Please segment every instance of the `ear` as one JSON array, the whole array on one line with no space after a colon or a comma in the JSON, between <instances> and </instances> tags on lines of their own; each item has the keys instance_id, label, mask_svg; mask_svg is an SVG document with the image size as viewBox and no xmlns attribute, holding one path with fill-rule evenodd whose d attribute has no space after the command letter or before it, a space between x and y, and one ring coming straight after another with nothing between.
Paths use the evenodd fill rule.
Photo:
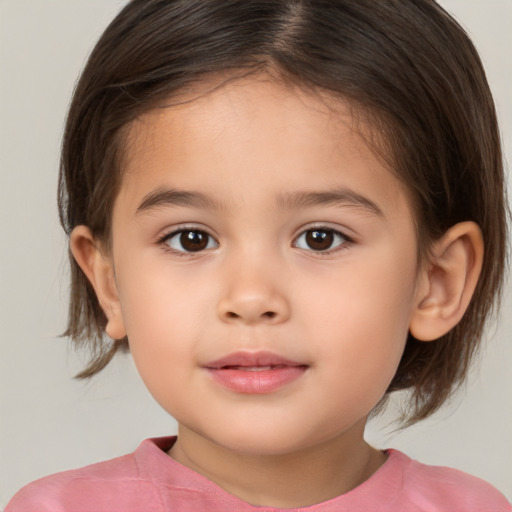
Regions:
<instances>
[{"instance_id":1,"label":"ear","mask_svg":"<svg viewBox=\"0 0 512 512\"><path fill-rule=\"evenodd\" d=\"M81 225L73 229L70 239L70 249L76 261L90 282L94 289L100 305L107 318L106 332L113 339L121 339L126 336L126 332L115 280L114 268L112 263L111 258L107 257L101 249L101 245L95 239L88 227Z\"/></svg>"},{"instance_id":2,"label":"ear","mask_svg":"<svg viewBox=\"0 0 512 512\"><path fill-rule=\"evenodd\" d=\"M460 321L468 306L478 281L482 266L484 250L484 245L481 230L476 223L467 221L457 224L448 230L442 238L435 242L430 260L422 267L418 286L417 303L411 317L410 326L410 333L417 339L423 341L430 341L439 338L448 332Z\"/></svg>"}]
</instances>

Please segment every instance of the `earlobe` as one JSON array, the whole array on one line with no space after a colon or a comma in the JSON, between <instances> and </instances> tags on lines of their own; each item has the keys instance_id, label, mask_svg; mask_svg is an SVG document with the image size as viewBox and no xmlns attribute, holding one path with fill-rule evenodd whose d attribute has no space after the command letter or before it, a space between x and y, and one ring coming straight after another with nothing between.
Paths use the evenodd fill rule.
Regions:
<instances>
[{"instance_id":1,"label":"earlobe","mask_svg":"<svg viewBox=\"0 0 512 512\"><path fill-rule=\"evenodd\" d=\"M116 285L113 266L111 260L101 251L99 243L95 239L88 227L81 225L73 229L70 239L70 249L77 263L80 267L93 287L101 307L107 318L106 332L113 339L121 339L126 336L126 332Z\"/></svg>"},{"instance_id":2,"label":"earlobe","mask_svg":"<svg viewBox=\"0 0 512 512\"><path fill-rule=\"evenodd\" d=\"M410 333L417 339L423 341L431 341L442 336L455 327L466 311L477 284L483 263L484 245L481 230L476 223L468 221L457 224L448 230L441 239L435 242L432 253L432 257L421 271L420 282L415 308L412 314L410 324Z\"/></svg>"}]
</instances>

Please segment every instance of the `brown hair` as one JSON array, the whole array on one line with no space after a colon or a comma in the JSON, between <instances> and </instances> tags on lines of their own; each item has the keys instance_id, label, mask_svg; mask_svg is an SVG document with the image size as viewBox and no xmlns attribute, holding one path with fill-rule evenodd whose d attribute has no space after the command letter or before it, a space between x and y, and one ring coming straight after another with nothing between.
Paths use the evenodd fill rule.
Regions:
<instances>
[{"instance_id":1,"label":"brown hair","mask_svg":"<svg viewBox=\"0 0 512 512\"><path fill-rule=\"evenodd\" d=\"M407 419L409 424L431 415L463 381L481 338L484 325L499 300L506 260L506 208L500 140L493 101L478 54L464 30L433 0L131 0L109 25L91 54L74 93L64 135L59 186L60 219L68 235L76 225L88 225L96 238L108 244L113 203L119 188L126 131L132 120L210 75L254 72L269 69L276 70L283 79L314 89L327 90L346 98L373 120L374 127L382 130L394 171L412 193L421 253L427 255L429 244L458 222L472 219L481 227L486 247L482 273L468 310L454 330L432 343L422 343L409 336L397 373L388 390L411 389L412 400ZM88 281L71 256L72 280L69 324L65 334L93 351L89 365L78 377L88 377L100 371L117 351L127 347L127 340L107 341L104 331L106 318Z\"/></svg>"}]
</instances>

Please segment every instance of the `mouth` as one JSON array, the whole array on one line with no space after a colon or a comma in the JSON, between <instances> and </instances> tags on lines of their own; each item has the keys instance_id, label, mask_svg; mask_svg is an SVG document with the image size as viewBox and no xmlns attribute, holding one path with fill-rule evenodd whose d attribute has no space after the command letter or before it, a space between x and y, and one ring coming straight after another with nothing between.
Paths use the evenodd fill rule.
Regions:
<instances>
[{"instance_id":1,"label":"mouth","mask_svg":"<svg viewBox=\"0 0 512 512\"><path fill-rule=\"evenodd\" d=\"M265 394L275 392L297 380L304 375L309 366L303 363L286 359L270 352L259 352L253 353L240 351L204 365L204 367L216 383L233 392L245 394Z\"/></svg>"},{"instance_id":2,"label":"mouth","mask_svg":"<svg viewBox=\"0 0 512 512\"><path fill-rule=\"evenodd\" d=\"M287 365L278 365L256 366L250 366L252 367L245 366L227 365L217 369L226 369L242 371L265 371L278 369L287 367L285 366Z\"/></svg>"}]
</instances>

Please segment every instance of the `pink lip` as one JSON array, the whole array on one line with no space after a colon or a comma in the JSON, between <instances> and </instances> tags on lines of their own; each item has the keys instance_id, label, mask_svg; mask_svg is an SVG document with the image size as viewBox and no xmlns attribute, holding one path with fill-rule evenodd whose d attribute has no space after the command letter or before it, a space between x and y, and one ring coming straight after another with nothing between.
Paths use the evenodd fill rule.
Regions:
<instances>
[{"instance_id":1,"label":"pink lip","mask_svg":"<svg viewBox=\"0 0 512 512\"><path fill-rule=\"evenodd\" d=\"M227 389L240 393L251 394L263 394L273 392L297 379L304 374L309 365L287 359L273 353L261 351L256 353L239 351L215 361L205 364L204 368L209 372L213 379Z\"/></svg>"}]
</instances>

